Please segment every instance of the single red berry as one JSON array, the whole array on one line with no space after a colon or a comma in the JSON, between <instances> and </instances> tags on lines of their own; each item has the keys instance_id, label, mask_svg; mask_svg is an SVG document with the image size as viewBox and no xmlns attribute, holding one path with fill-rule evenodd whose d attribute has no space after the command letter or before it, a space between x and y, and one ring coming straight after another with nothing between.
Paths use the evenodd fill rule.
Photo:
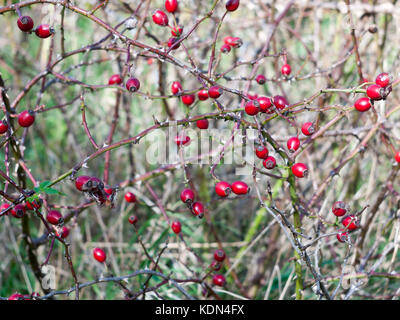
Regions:
<instances>
[{"instance_id":1,"label":"single red berry","mask_svg":"<svg viewBox=\"0 0 400 320\"><path fill-rule=\"evenodd\" d=\"M348 241L349 237L349 235L347 231L344 231L344 229L339 229L337 234L336 236L338 241L343 243L344 242Z\"/></svg>"},{"instance_id":2,"label":"single red berry","mask_svg":"<svg viewBox=\"0 0 400 320\"><path fill-rule=\"evenodd\" d=\"M55 33L54 29L47 24L43 24L41 25L40 25L35 29L35 33L38 37L43 38L47 38L51 36L51 35Z\"/></svg>"},{"instance_id":3,"label":"single red berry","mask_svg":"<svg viewBox=\"0 0 400 320\"><path fill-rule=\"evenodd\" d=\"M89 176L80 176L76 178L75 183L76 188L80 191L83 191L83 186L92 178Z\"/></svg>"},{"instance_id":4,"label":"single red berry","mask_svg":"<svg viewBox=\"0 0 400 320\"><path fill-rule=\"evenodd\" d=\"M126 89L131 92L135 92L139 90L140 86L140 81L136 78L132 77L128 79L126 83Z\"/></svg>"},{"instance_id":5,"label":"single red berry","mask_svg":"<svg viewBox=\"0 0 400 320\"><path fill-rule=\"evenodd\" d=\"M390 82L390 77L388 73L380 73L376 78L375 83L381 87L383 87L383 88L388 86Z\"/></svg>"},{"instance_id":6,"label":"single red berry","mask_svg":"<svg viewBox=\"0 0 400 320\"><path fill-rule=\"evenodd\" d=\"M238 0L228 0L226 3L226 9L229 11L233 11L237 10L238 6L239 8L240 1Z\"/></svg>"},{"instance_id":7,"label":"single red berry","mask_svg":"<svg viewBox=\"0 0 400 320\"><path fill-rule=\"evenodd\" d=\"M171 87L171 91L173 95L175 95L183 91L181 83L177 81L176 81L172 83Z\"/></svg>"},{"instance_id":8,"label":"single red berry","mask_svg":"<svg viewBox=\"0 0 400 320\"><path fill-rule=\"evenodd\" d=\"M375 84L374 84L367 87L366 92L367 96L372 100L381 100L382 98L382 89L379 85Z\"/></svg>"},{"instance_id":9,"label":"single red berry","mask_svg":"<svg viewBox=\"0 0 400 320\"><path fill-rule=\"evenodd\" d=\"M171 225L171 227L173 231L175 234L179 234L181 231L181 223L178 221L173 221Z\"/></svg>"},{"instance_id":10,"label":"single red berry","mask_svg":"<svg viewBox=\"0 0 400 320\"><path fill-rule=\"evenodd\" d=\"M32 30L34 25L33 19L29 16L22 16L17 20L17 24L20 30L26 32L28 32Z\"/></svg>"},{"instance_id":11,"label":"single red berry","mask_svg":"<svg viewBox=\"0 0 400 320\"><path fill-rule=\"evenodd\" d=\"M345 215L348 211L349 210L347 205L345 202L341 201L337 201L333 204L332 209L332 211L335 216L339 217Z\"/></svg>"},{"instance_id":12,"label":"single red berry","mask_svg":"<svg viewBox=\"0 0 400 320\"><path fill-rule=\"evenodd\" d=\"M170 49L171 47L171 50L176 50L180 47L180 43L174 44L179 41L179 38L173 37L172 37L170 38L169 39L167 44Z\"/></svg>"},{"instance_id":13,"label":"single red berry","mask_svg":"<svg viewBox=\"0 0 400 320\"><path fill-rule=\"evenodd\" d=\"M259 103L260 112L265 113L266 113L270 114L274 112L273 108L272 107L272 102L270 98L269 97L261 96L257 98L257 100Z\"/></svg>"},{"instance_id":14,"label":"single red berry","mask_svg":"<svg viewBox=\"0 0 400 320\"><path fill-rule=\"evenodd\" d=\"M231 50L231 46L227 44L223 44L220 49L221 52L225 54L229 53Z\"/></svg>"},{"instance_id":15,"label":"single red berry","mask_svg":"<svg viewBox=\"0 0 400 320\"><path fill-rule=\"evenodd\" d=\"M363 112L368 111L371 107L370 99L366 97L362 97L357 100L354 105L355 109L361 112Z\"/></svg>"},{"instance_id":16,"label":"single red berry","mask_svg":"<svg viewBox=\"0 0 400 320\"><path fill-rule=\"evenodd\" d=\"M100 248L94 248L93 251L93 255L94 259L101 263L103 263L106 259L106 253Z\"/></svg>"},{"instance_id":17,"label":"single red berry","mask_svg":"<svg viewBox=\"0 0 400 320\"><path fill-rule=\"evenodd\" d=\"M233 37L231 41L232 41L232 42L231 46L235 48L238 48L242 46L243 42L241 39L242 38L237 37Z\"/></svg>"},{"instance_id":18,"label":"single red berry","mask_svg":"<svg viewBox=\"0 0 400 320\"><path fill-rule=\"evenodd\" d=\"M122 83L122 78L119 74L116 74L112 75L109 79L108 85L109 83L109 85L120 84Z\"/></svg>"},{"instance_id":19,"label":"single red berry","mask_svg":"<svg viewBox=\"0 0 400 320\"><path fill-rule=\"evenodd\" d=\"M285 97L277 95L278 96L274 96L273 101L274 104L276 108L281 110L287 107L288 105L288 103Z\"/></svg>"},{"instance_id":20,"label":"single red berry","mask_svg":"<svg viewBox=\"0 0 400 320\"><path fill-rule=\"evenodd\" d=\"M395 158L396 162L400 163L400 151L397 151L395 155Z\"/></svg>"},{"instance_id":21,"label":"single red berry","mask_svg":"<svg viewBox=\"0 0 400 320\"><path fill-rule=\"evenodd\" d=\"M183 95L181 99L184 104L188 106L189 106L194 103L195 99L195 95L191 94L189 95Z\"/></svg>"},{"instance_id":22,"label":"single red berry","mask_svg":"<svg viewBox=\"0 0 400 320\"><path fill-rule=\"evenodd\" d=\"M3 121L0 121L0 134L3 134L7 132L8 130L8 125L6 121L5 120L1 120Z\"/></svg>"},{"instance_id":23,"label":"single red berry","mask_svg":"<svg viewBox=\"0 0 400 320\"><path fill-rule=\"evenodd\" d=\"M344 227L351 231L357 229L359 224L358 219L358 218L353 215L346 216L348 217L343 218L342 223Z\"/></svg>"},{"instance_id":24,"label":"single red berry","mask_svg":"<svg viewBox=\"0 0 400 320\"><path fill-rule=\"evenodd\" d=\"M158 25L163 26L167 26L169 21L168 22L168 17L165 12L164 12L161 10L157 10L153 13L152 18L153 22L157 24Z\"/></svg>"},{"instance_id":25,"label":"single red berry","mask_svg":"<svg viewBox=\"0 0 400 320\"><path fill-rule=\"evenodd\" d=\"M228 36L224 38L224 44L231 46L235 45L234 44L234 37Z\"/></svg>"},{"instance_id":26,"label":"single red berry","mask_svg":"<svg viewBox=\"0 0 400 320\"><path fill-rule=\"evenodd\" d=\"M222 95L223 91L219 86L213 86L208 89L208 94L210 98L216 99L220 97Z\"/></svg>"},{"instance_id":27,"label":"single red berry","mask_svg":"<svg viewBox=\"0 0 400 320\"><path fill-rule=\"evenodd\" d=\"M200 119L202 120L197 120L196 125L199 129L208 129L209 125L209 121L206 119Z\"/></svg>"},{"instance_id":28,"label":"single red berry","mask_svg":"<svg viewBox=\"0 0 400 320\"><path fill-rule=\"evenodd\" d=\"M304 135L308 136L312 135L315 131L315 130L314 126L312 122L307 122L303 124L301 130Z\"/></svg>"},{"instance_id":29,"label":"single red berry","mask_svg":"<svg viewBox=\"0 0 400 320\"><path fill-rule=\"evenodd\" d=\"M289 151L290 152L294 152L298 149L300 145L300 141L298 137L296 136L297 137L292 137L288 139L287 143L287 147Z\"/></svg>"},{"instance_id":30,"label":"single red berry","mask_svg":"<svg viewBox=\"0 0 400 320\"><path fill-rule=\"evenodd\" d=\"M181 146L183 146L189 144L191 139L190 138L189 136L180 134L175 137L175 141L176 145Z\"/></svg>"},{"instance_id":31,"label":"single red berry","mask_svg":"<svg viewBox=\"0 0 400 320\"><path fill-rule=\"evenodd\" d=\"M237 181L233 183L231 187L233 192L238 195L242 195L247 194L250 190L250 189L246 183L242 181Z\"/></svg>"},{"instance_id":32,"label":"single red berry","mask_svg":"<svg viewBox=\"0 0 400 320\"><path fill-rule=\"evenodd\" d=\"M196 216L200 218L202 218L204 214L204 205L200 202L194 202L192 206L192 213Z\"/></svg>"},{"instance_id":33,"label":"single red berry","mask_svg":"<svg viewBox=\"0 0 400 320\"><path fill-rule=\"evenodd\" d=\"M61 231L61 235L58 231L56 231L56 235L64 239L64 238L68 237L68 236L70 232L68 227L64 226L63 226Z\"/></svg>"},{"instance_id":34,"label":"single red berry","mask_svg":"<svg viewBox=\"0 0 400 320\"><path fill-rule=\"evenodd\" d=\"M185 189L181 192L180 197L181 201L185 203L192 203L194 200L195 196L194 192L190 189Z\"/></svg>"},{"instance_id":35,"label":"single red berry","mask_svg":"<svg viewBox=\"0 0 400 320\"><path fill-rule=\"evenodd\" d=\"M259 102L256 100L250 100L252 101L248 101L245 106L245 110L246 114L253 116L257 114L259 111Z\"/></svg>"},{"instance_id":36,"label":"single red berry","mask_svg":"<svg viewBox=\"0 0 400 320\"><path fill-rule=\"evenodd\" d=\"M224 181L219 181L215 186L215 191L218 196L223 197L227 197L230 193L232 189L231 190L231 186L228 182Z\"/></svg>"},{"instance_id":37,"label":"single red berry","mask_svg":"<svg viewBox=\"0 0 400 320\"><path fill-rule=\"evenodd\" d=\"M291 71L291 66L288 64L284 64L281 68L281 73L286 76L290 75Z\"/></svg>"},{"instance_id":38,"label":"single red berry","mask_svg":"<svg viewBox=\"0 0 400 320\"><path fill-rule=\"evenodd\" d=\"M168 12L173 13L177 10L178 6L178 1L176 0L166 0L165 3L165 8Z\"/></svg>"},{"instance_id":39,"label":"single red berry","mask_svg":"<svg viewBox=\"0 0 400 320\"><path fill-rule=\"evenodd\" d=\"M208 99L209 98L208 91L207 89L203 89L199 91L198 91L197 95L200 101L204 101Z\"/></svg>"},{"instance_id":40,"label":"single red berry","mask_svg":"<svg viewBox=\"0 0 400 320\"><path fill-rule=\"evenodd\" d=\"M293 174L297 177L302 178L302 177L306 177L308 173L308 168L305 164L301 163L295 163L292 167L291 169Z\"/></svg>"},{"instance_id":41,"label":"single red berry","mask_svg":"<svg viewBox=\"0 0 400 320\"><path fill-rule=\"evenodd\" d=\"M25 300L24 296L22 294L15 292L17 293L15 293L8 297L8 300Z\"/></svg>"},{"instance_id":42,"label":"single red berry","mask_svg":"<svg viewBox=\"0 0 400 320\"><path fill-rule=\"evenodd\" d=\"M260 74L258 76L257 74L256 81L257 83L261 85L265 84L266 80L266 77L264 75Z\"/></svg>"},{"instance_id":43,"label":"single red berry","mask_svg":"<svg viewBox=\"0 0 400 320\"><path fill-rule=\"evenodd\" d=\"M5 210L9 208L10 206L11 205L7 203L3 203L0 207L0 213ZM8 215L8 211L7 213L4 215Z\"/></svg>"},{"instance_id":44,"label":"single red berry","mask_svg":"<svg viewBox=\"0 0 400 320\"><path fill-rule=\"evenodd\" d=\"M210 268L215 271L219 271L221 269L222 265L221 263L217 261L213 261L210 265Z\"/></svg>"},{"instance_id":45,"label":"single red berry","mask_svg":"<svg viewBox=\"0 0 400 320\"><path fill-rule=\"evenodd\" d=\"M224 286L226 281L224 276L221 274L216 274L215 276L214 274L213 280L213 284L217 286L222 286L220 287Z\"/></svg>"},{"instance_id":46,"label":"single red berry","mask_svg":"<svg viewBox=\"0 0 400 320\"><path fill-rule=\"evenodd\" d=\"M131 215L128 219L129 223L134 225L135 224L137 223L138 219L136 215Z\"/></svg>"},{"instance_id":47,"label":"single red berry","mask_svg":"<svg viewBox=\"0 0 400 320\"><path fill-rule=\"evenodd\" d=\"M176 37L180 37L181 36L183 31L183 27L181 26L174 26L171 30L171 32L172 36Z\"/></svg>"},{"instance_id":48,"label":"single red berry","mask_svg":"<svg viewBox=\"0 0 400 320\"><path fill-rule=\"evenodd\" d=\"M30 210L33 211L35 209L40 209L40 208L42 204L42 200L40 199L35 199L31 201L26 201L25 204L26 210Z\"/></svg>"},{"instance_id":49,"label":"single red berry","mask_svg":"<svg viewBox=\"0 0 400 320\"><path fill-rule=\"evenodd\" d=\"M19 219L24 217L25 213L26 213L26 209L24 205L22 204L16 204L12 210L11 208L11 213L14 217Z\"/></svg>"},{"instance_id":50,"label":"single red berry","mask_svg":"<svg viewBox=\"0 0 400 320\"><path fill-rule=\"evenodd\" d=\"M34 123L35 119L35 113L31 110L26 110L22 112L21 112L18 117L18 122L21 127L28 127L32 125Z\"/></svg>"},{"instance_id":51,"label":"single red berry","mask_svg":"<svg viewBox=\"0 0 400 320\"><path fill-rule=\"evenodd\" d=\"M46 217L46 219L50 224L57 225L63 222L63 218L62 214L58 211L54 210L50 211L49 211Z\"/></svg>"},{"instance_id":52,"label":"single red berry","mask_svg":"<svg viewBox=\"0 0 400 320\"><path fill-rule=\"evenodd\" d=\"M276 167L276 160L273 156L269 156L263 161L263 165L266 169L271 170Z\"/></svg>"},{"instance_id":53,"label":"single red berry","mask_svg":"<svg viewBox=\"0 0 400 320\"><path fill-rule=\"evenodd\" d=\"M137 199L135 195L131 192L127 192L124 197L126 201L126 202L131 203L135 203Z\"/></svg>"},{"instance_id":54,"label":"single red berry","mask_svg":"<svg viewBox=\"0 0 400 320\"><path fill-rule=\"evenodd\" d=\"M214 252L214 259L219 262L225 261L224 260L226 257L225 251L221 249L219 249Z\"/></svg>"},{"instance_id":55,"label":"single red berry","mask_svg":"<svg viewBox=\"0 0 400 320\"><path fill-rule=\"evenodd\" d=\"M268 149L264 146L259 146L255 149L255 152L256 156L260 159L265 159L267 158L269 153Z\"/></svg>"}]
</instances>

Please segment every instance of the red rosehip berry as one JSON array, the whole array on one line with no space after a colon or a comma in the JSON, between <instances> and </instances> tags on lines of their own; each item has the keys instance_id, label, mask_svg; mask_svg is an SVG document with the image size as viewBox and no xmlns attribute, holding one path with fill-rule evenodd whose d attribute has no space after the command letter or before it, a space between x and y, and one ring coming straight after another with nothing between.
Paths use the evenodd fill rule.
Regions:
<instances>
[{"instance_id":1,"label":"red rosehip berry","mask_svg":"<svg viewBox=\"0 0 400 320\"><path fill-rule=\"evenodd\" d=\"M223 197L227 197L230 193L232 189L231 190L231 186L228 182L224 181L219 181L215 186L215 191L218 196Z\"/></svg>"},{"instance_id":2,"label":"red rosehip berry","mask_svg":"<svg viewBox=\"0 0 400 320\"><path fill-rule=\"evenodd\" d=\"M32 30L34 25L33 19L29 16L22 16L17 20L17 24L20 30L26 32L28 32Z\"/></svg>"},{"instance_id":3,"label":"red rosehip berry","mask_svg":"<svg viewBox=\"0 0 400 320\"><path fill-rule=\"evenodd\" d=\"M197 95L200 101L204 101L208 99L209 98L208 91L209 90L203 89L199 91L198 91Z\"/></svg>"},{"instance_id":4,"label":"red rosehip berry","mask_svg":"<svg viewBox=\"0 0 400 320\"><path fill-rule=\"evenodd\" d=\"M180 197L181 201L184 203L192 203L194 201L195 195L193 191L194 190L189 189L185 189L181 192Z\"/></svg>"},{"instance_id":5,"label":"red rosehip berry","mask_svg":"<svg viewBox=\"0 0 400 320\"><path fill-rule=\"evenodd\" d=\"M181 98L182 102L187 106L189 106L194 103L195 99L195 95L191 94L189 95L183 95Z\"/></svg>"},{"instance_id":6,"label":"red rosehip berry","mask_svg":"<svg viewBox=\"0 0 400 320\"><path fill-rule=\"evenodd\" d=\"M135 92L139 90L140 86L140 81L136 78L132 77L128 79L126 83L126 89L131 92Z\"/></svg>"},{"instance_id":7,"label":"red rosehip berry","mask_svg":"<svg viewBox=\"0 0 400 320\"><path fill-rule=\"evenodd\" d=\"M359 98L355 103L354 106L357 111L363 112L368 111L371 107L370 99L366 97L361 97L363 98Z\"/></svg>"},{"instance_id":8,"label":"red rosehip berry","mask_svg":"<svg viewBox=\"0 0 400 320\"><path fill-rule=\"evenodd\" d=\"M164 27L168 25L168 17L165 12L164 12L161 10L157 10L153 13L152 18L153 22L156 23L156 24Z\"/></svg>"},{"instance_id":9,"label":"red rosehip berry","mask_svg":"<svg viewBox=\"0 0 400 320\"><path fill-rule=\"evenodd\" d=\"M221 263L217 261L213 261L210 265L210 268L215 271L219 271L221 269L222 265Z\"/></svg>"},{"instance_id":10,"label":"red rosehip berry","mask_svg":"<svg viewBox=\"0 0 400 320\"><path fill-rule=\"evenodd\" d=\"M176 0L166 0L165 3L165 8L168 12L173 13L177 10L178 6L178 1Z\"/></svg>"},{"instance_id":11,"label":"red rosehip berry","mask_svg":"<svg viewBox=\"0 0 400 320\"><path fill-rule=\"evenodd\" d=\"M181 231L181 225L180 221L173 221L171 225L171 228L175 234L179 234Z\"/></svg>"},{"instance_id":12,"label":"red rosehip berry","mask_svg":"<svg viewBox=\"0 0 400 320\"><path fill-rule=\"evenodd\" d=\"M126 202L131 203L135 203L137 199L135 195L131 192L127 192L124 196L124 197L126 201Z\"/></svg>"},{"instance_id":13,"label":"red rosehip berry","mask_svg":"<svg viewBox=\"0 0 400 320\"><path fill-rule=\"evenodd\" d=\"M47 38L51 36L51 35L55 33L54 29L47 24L43 24L41 25L40 25L35 29L35 33L38 37L43 38Z\"/></svg>"},{"instance_id":14,"label":"red rosehip berry","mask_svg":"<svg viewBox=\"0 0 400 320\"><path fill-rule=\"evenodd\" d=\"M342 223L344 227L348 230L352 231L357 229L359 225L358 218L353 215L346 216L348 217L343 218Z\"/></svg>"},{"instance_id":15,"label":"red rosehip berry","mask_svg":"<svg viewBox=\"0 0 400 320\"><path fill-rule=\"evenodd\" d=\"M285 109L288 105L288 103L285 97L277 95L273 97L273 103L277 109L281 110Z\"/></svg>"},{"instance_id":16,"label":"red rosehip berry","mask_svg":"<svg viewBox=\"0 0 400 320\"><path fill-rule=\"evenodd\" d=\"M133 225L137 223L138 221L138 219L136 215L131 215L128 219L129 223Z\"/></svg>"},{"instance_id":17,"label":"red rosehip berry","mask_svg":"<svg viewBox=\"0 0 400 320\"><path fill-rule=\"evenodd\" d=\"M80 176L78 177L77 177L75 181L75 185L76 189L80 190L78 191L83 191L83 186L92 178L89 176Z\"/></svg>"},{"instance_id":18,"label":"red rosehip berry","mask_svg":"<svg viewBox=\"0 0 400 320\"><path fill-rule=\"evenodd\" d=\"M287 147L289 151L290 152L292 153L299 149L300 144L300 141L298 137L292 137L288 139L287 143Z\"/></svg>"},{"instance_id":19,"label":"red rosehip berry","mask_svg":"<svg viewBox=\"0 0 400 320\"><path fill-rule=\"evenodd\" d=\"M258 98L258 94L254 93L255 94L248 93L247 96L250 100L257 100Z\"/></svg>"},{"instance_id":20,"label":"red rosehip berry","mask_svg":"<svg viewBox=\"0 0 400 320\"><path fill-rule=\"evenodd\" d=\"M225 261L224 260L226 257L225 251L221 249L219 249L214 252L214 259L219 262Z\"/></svg>"},{"instance_id":21,"label":"red rosehip berry","mask_svg":"<svg viewBox=\"0 0 400 320\"><path fill-rule=\"evenodd\" d=\"M106 259L107 256L106 255L105 251L100 248L94 248L93 251L93 255L94 259L101 263L103 263Z\"/></svg>"},{"instance_id":22,"label":"red rosehip berry","mask_svg":"<svg viewBox=\"0 0 400 320\"><path fill-rule=\"evenodd\" d=\"M222 95L223 91L219 86L213 86L208 89L208 94L210 98L216 99L220 97Z\"/></svg>"},{"instance_id":23,"label":"red rosehip berry","mask_svg":"<svg viewBox=\"0 0 400 320\"><path fill-rule=\"evenodd\" d=\"M57 225L63 222L63 218L62 214L59 211L53 210L47 213L46 219L50 224Z\"/></svg>"},{"instance_id":24,"label":"red rosehip berry","mask_svg":"<svg viewBox=\"0 0 400 320\"><path fill-rule=\"evenodd\" d=\"M260 159L265 159L267 158L269 153L268 149L264 146L259 146L255 149L255 152L256 156Z\"/></svg>"},{"instance_id":25,"label":"red rosehip berry","mask_svg":"<svg viewBox=\"0 0 400 320\"><path fill-rule=\"evenodd\" d=\"M109 79L108 85L109 83L109 85L120 84L122 83L122 78L119 74L116 74L112 75Z\"/></svg>"},{"instance_id":26,"label":"red rosehip berry","mask_svg":"<svg viewBox=\"0 0 400 320\"><path fill-rule=\"evenodd\" d=\"M181 36L183 31L183 27L181 26L174 26L171 30L171 35L175 37L179 37Z\"/></svg>"},{"instance_id":27,"label":"red rosehip berry","mask_svg":"<svg viewBox=\"0 0 400 320\"><path fill-rule=\"evenodd\" d=\"M268 97L262 96L257 98L256 98L259 104L260 112L265 113L266 113L270 114L274 112L273 108L272 107L272 102L270 98Z\"/></svg>"},{"instance_id":28,"label":"red rosehip berry","mask_svg":"<svg viewBox=\"0 0 400 320\"><path fill-rule=\"evenodd\" d=\"M3 121L0 121L0 134L3 134L7 132L8 130L8 125L6 121L5 120L1 120Z\"/></svg>"},{"instance_id":29,"label":"red rosehip berry","mask_svg":"<svg viewBox=\"0 0 400 320\"><path fill-rule=\"evenodd\" d=\"M25 300L24 296L22 294L15 292L17 293L15 293L8 297L8 300Z\"/></svg>"},{"instance_id":30,"label":"red rosehip berry","mask_svg":"<svg viewBox=\"0 0 400 320\"><path fill-rule=\"evenodd\" d=\"M213 280L213 284L217 286L221 286L220 287L224 286L226 281L224 276L221 274L216 274L215 276L214 274Z\"/></svg>"},{"instance_id":31,"label":"red rosehip berry","mask_svg":"<svg viewBox=\"0 0 400 320\"><path fill-rule=\"evenodd\" d=\"M243 42L241 39L242 38L237 37L233 37L231 40L231 44L232 42L231 46L235 48L238 48L242 46Z\"/></svg>"},{"instance_id":32,"label":"red rosehip berry","mask_svg":"<svg viewBox=\"0 0 400 320\"><path fill-rule=\"evenodd\" d=\"M332 209L332 211L335 216L339 217L345 215L348 211L349 209L346 203L342 201L337 201L333 204Z\"/></svg>"},{"instance_id":33,"label":"red rosehip berry","mask_svg":"<svg viewBox=\"0 0 400 320\"><path fill-rule=\"evenodd\" d=\"M176 145L181 146L183 146L189 144L191 139L190 138L189 136L180 134L175 137L175 141Z\"/></svg>"},{"instance_id":34,"label":"red rosehip berry","mask_svg":"<svg viewBox=\"0 0 400 320\"><path fill-rule=\"evenodd\" d=\"M229 53L231 50L231 46L227 44L223 44L220 49L221 52L225 54Z\"/></svg>"},{"instance_id":35,"label":"red rosehip berry","mask_svg":"<svg viewBox=\"0 0 400 320\"><path fill-rule=\"evenodd\" d=\"M234 44L234 37L228 36L224 38L224 44L231 46L235 45Z\"/></svg>"},{"instance_id":36,"label":"red rosehip berry","mask_svg":"<svg viewBox=\"0 0 400 320\"><path fill-rule=\"evenodd\" d=\"M11 208L11 213L14 217L19 219L24 217L25 213L26 213L26 209L24 205L22 204L16 204L12 210Z\"/></svg>"},{"instance_id":37,"label":"red rosehip berry","mask_svg":"<svg viewBox=\"0 0 400 320\"><path fill-rule=\"evenodd\" d=\"M105 186L104 189L104 191L108 196L112 194L113 192L113 188L109 186Z\"/></svg>"},{"instance_id":38,"label":"red rosehip berry","mask_svg":"<svg viewBox=\"0 0 400 320\"><path fill-rule=\"evenodd\" d=\"M260 74L258 76L257 74L256 81L257 83L261 85L265 84L266 80L266 77L264 75Z\"/></svg>"},{"instance_id":39,"label":"red rosehip berry","mask_svg":"<svg viewBox=\"0 0 400 320\"><path fill-rule=\"evenodd\" d=\"M206 119L201 119L196 121L196 126L200 129L208 129L209 125L209 121Z\"/></svg>"},{"instance_id":40,"label":"red rosehip berry","mask_svg":"<svg viewBox=\"0 0 400 320\"><path fill-rule=\"evenodd\" d=\"M169 38L167 45L172 50L176 50L180 47L180 43L174 44L179 41L179 38L174 37L170 37L172 38Z\"/></svg>"},{"instance_id":41,"label":"red rosehip berry","mask_svg":"<svg viewBox=\"0 0 400 320\"><path fill-rule=\"evenodd\" d=\"M390 82L390 77L388 73L380 73L376 78L375 83L381 87L383 88L388 86Z\"/></svg>"},{"instance_id":42,"label":"red rosehip berry","mask_svg":"<svg viewBox=\"0 0 400 320\"><path fill-rule=\"evenodd\" d=\"M314 126L312 122L307 122L303 124L301 130L304 135L308 136L312 135L315 131L315 130Z\"/></svg>"},{"instance_id":43,"label":"red rosehip berry","mask_svg":"<svg viewBox=\"0 0 400 320\"><path fill-rule=\"evenodd\" d=\"M382 89L379 85L375 84L374 84L367 87L366 92L367 96L372 100L381 100L382 98Z\"/></svg>"},{"instance_id":44,"label":"red rosehip berry","mask_svg":"<svg viewBox=\"0 0 400 320\"><path fill-rule=\"evenodd\" d=\"M9 208L10 206L11 205L7 203L3 203L0 207L0 213L5 210ZM7 215L8 215L8 211L7 213L4 214Z\"/></svg>"},{"instance_id":45,"label":"red rosehip berry","mask_svg":"<svg viewBox=\"0 0 400 320\"><path fill-rule=\"evenodd\" d=\"M337 234L336 236L338 241L344 243L342 242L347 242L349 239L349 235L347 231L344 231L344 229L339 229Z\"/></svg>"},{"instance_id":46,"label":"red rosehip berry","mask_svg":"<svg viewBox=\"0 0 400 320\"><path fill-rule=\"evenodd\" d=\"M395 155L395 158L396 162L400 163L400 151L397 151Z\"/></svg>"},{"instance_id":47,"label":"red rosehip berry","mask_svg":"<svg viewBox=\"0 0 400 320\"><path fill-rule=\"evenodd\" d=\"M228 0L226 3L226 10L231 11L235 11L239 7L240 1L238 0Z\"/></svg>"},{"instance_id":48,"label":"red rosehip berry","mask_svg":"<svg viewBox=\"0 0 400 320\"><path fill-rule=\"evenodd\" d=\"M60 236L57 232L57 235L64 239L65 238L67 238L70 232L69 228L65 226L62 227L61 235Z\"/></svg>"},{"instance_id":49,"label":"red rosehip berry","mask_svg":"<svg viewBox=\"0 0 400 320\"><path fill-rule=\"evenodd\" d=\"M231 187L233 192L238 195L242 195L247 194L250 190L250 189L246 183L242 181L237 181L233 183Z\"/></svg>"},{"instance_id":50,"label":"red rosehip berry","mask_svg":"<svg viewBox=\"0 0 400 320\"><path fill-rule=\"evenodd\" d=\"M248 101L245 106L245 110L246 114L253 116L257 114L259 111L259 102L256 100L250 100L252 101Z\"/></svg>"},{"instance_id":51,"label":"red rosehip berry","mask_svg":"<svg viewBox=\"0 0 400 320\"><path fill-rule=\"evenodd\" d=\"M204 205L200 202L194 202L192 206L192 214L200 218L202 218L204 214Z\"/></svg>"},{"instance_id":52,"label":"red rosehip berry","mask_svg":"<svg viewBox=\"0 0 400 320\"><path fill-rule=\"evenodd\" d=\"M26 110L22 112L21 112L18 117L18 122L21 127L28 127L32 125L34 123L35 119L35 113L31 110Z\"/></svg>"},{"instance_id":53,"label":"red rosehip berry","mask_svg":"<svg viewBox=\"0 0 400 320\"><path fill-rule=\"evenodd\" d=\"M266 169L271 170L276 167L276 159L272 156L268 156L265 160L264 158L263 165Z\"/></svg>"},{"instance_id":54,"label":"red rosehip berry","mask_svg":"<svg viewBox=\"0 0 400 320\"><path fill-rule=\"evenodd\" d=\"M175 95L183 91L183 89L181 83L177 81L176 81L172 83L171 87L171 91L173 95Z\"/></svg>"},{"instance_id":55,"label":"red rosehip berry","mask_svg":"<svg viewBox=\"0 0 400 320\"><path fill-rule=\"evenodd\" d=\"M286 76L289 76L291 72L291 66L288 64L284 64L281 68L281 73Z\"/></svg>"},{"instance_id":56,"label":"red rosehip berry","mask_svg":"<svg viewBox=\"0 0 400 320\"><path fill-rule=\"evenodd\" d=\"M297 177L302 178L302 177L306 177L308 173L308 167L303 163L295 163L292 167L291 169L293 174Z\"/></svg>"}]
</instances>

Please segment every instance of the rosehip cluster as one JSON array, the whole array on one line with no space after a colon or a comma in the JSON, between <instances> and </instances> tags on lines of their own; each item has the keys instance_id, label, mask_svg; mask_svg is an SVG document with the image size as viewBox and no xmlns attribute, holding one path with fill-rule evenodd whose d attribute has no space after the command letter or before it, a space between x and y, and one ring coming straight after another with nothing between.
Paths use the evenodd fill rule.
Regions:
<instances>
[{"instance_id":1,"label":"rosehip cluster","mask_svg":"<svg viewBox=\"0 0 400 320\"><path fill-rule=\"evenodd\" d=\"M232 185L225 181L219 181L215 186L215 191L217 195L223 198L228 196L232 192L236 194L237 195L244 195L249 193L250 189L246 183L242 181L236 181L232 183Z\"/></svg>"},{"instance_id":2,"label":"rosehip cluster","mask_svg":"<svg viewBox=\"0 0 400 320\"><path fill-rule=\"evenodd\" d=\"M333 204L332 209L332 213L337 217L342 217L344 216L344 218L342 218L341 222L344 228L339 229L337 234L336 236L338 241L341 242L345 242L349 241L349 232L351 232L359 228L359 218L356 216L351 214L346 216L345 215L349 213L350 207L345 202L341 201L337 201Z\"/></svg>"},{"instance_id":3,"label":"rosehip cluster","mask_svg":"<svg viewBox=\"0 0 400 320\"><path fill-rule=\"evenodd\" d=\"M239 48L242 46L243 42L241 39L242 38L236 37L228 36L224 38L224 43L221 47L220 50L221 52L226 54L230 52L232 48Z\"/></svg>"},{"instance_id":4,"label":"rosehip cluster","mask_svg":"<svg viewBox=\"0 0 400 320\"><path fill-rule=\"evenodd\" d=\"M181 192L180 197L181 201L187 205L193 215L199 217L197 218L202 218L204 215L205 210L204 205L200 202L194 202L195 196L193 190L189 189L185 189Z\"/></svg>"},{"instance_id":5,"label":"rosehip cluster","mask_svg":"<svg viewBox=\"0 0 400 320\"><path fill-rule=\"evenodd\" d=\"M214 260L210 265L210 269L214 271L218 271L221 269L223 261L225 260L226 256L225 251L221 249L219 249L215 251L213 256ZM224 276L221 274L215 274L213 277L213 284L219 286L224 286L226 281Z\"/></svg>"},{"instance_id":6,"label":"rosehip cluster","mask_svg":"<svg viewBox=\"0 0 400 320\"><path fill-rule=\"evenodd\" d=\"M33 19L29 16L20 16L17 21L18 28L22 31L32 33L30 32L34 31L37 36L41 38L47 38L54 34L56 32L55 31L50 25L46 24L42 24L33 30L34 25L34 23Z\"/></svg>"}]
</instances>

